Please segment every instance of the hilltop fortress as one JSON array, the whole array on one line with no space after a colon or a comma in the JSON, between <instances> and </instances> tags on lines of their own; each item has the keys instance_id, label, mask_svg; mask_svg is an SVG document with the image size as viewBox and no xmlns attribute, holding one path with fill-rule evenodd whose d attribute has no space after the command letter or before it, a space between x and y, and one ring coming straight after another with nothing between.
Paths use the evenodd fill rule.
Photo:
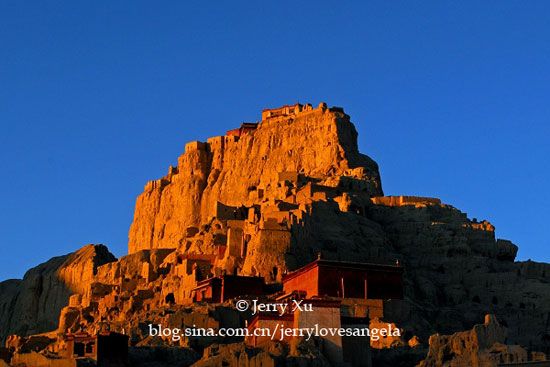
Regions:
<instances>
[{"instance_id":1,"label":"hilltop fortress","mask_svg":"<svg viewBox=\"0 0 550 367\"><path fill-rule=\"evenodd\" d=\"M284 272L314 259L321 249L320 242L333 240L335 244L348 236L340 236L341 227L327 224L335 231L332 235L319 233L314 222L329 217L324 213L335 210L364 212L364 207L371 196L380 196L382 192L377 164L372 159L358 152L355 128L341 108L329 108L322 102L317 108L299 104L264 110L260 123L246 123L222 136L210 138L205 142L192 142L185 145L185 152L178 160L178 168L170 167L168 175L158 180L149 182L137 200L135 213L129 236L129 254L145 249L167 248L178 249L185 253L205 252L216 258L216 266L230 274L241 273L280 280ZM353 245L364 248L359 258L365 260L379 255L368 239L356 238ZM357 259L357 255L344 255L349 248L334 245L335 258Z\"/></svg>"},{"instance_id":2,"label":"hilltop fortress","mask_svg":"<svg viewBox=\"0 0 550 367\"><path fill-rule=\"evenodd\" d=\"M274 365L281 362L303 366L362 366L405 365L439 366L445 363L486 366L542 360L550 350L550 264L514 261L518 247L508 240L497 239L492 223L468 219L466 214L436 198L409 196L384 196L377 162L358 151L356 128L342 108L296 104L261 111L261 121L244 123L223 135L186 144L176 167L170 167L166 176L147 183L136 201L134 219L129 232L128 255L116 259L103 245L88 245L70 255L55 258L28 271L24 279L0 282L0 338L7 339L7 348L0 348L0 359L22 366L73 366L79 359L130 361L136 366ZM263 338L183 338L176 342L164 337L162 347L145 333L147 323L169 327L273 327L276 321L288 327L321 323L327 327L388 325L401 331L399 336L371 340L328 337L309 344L297 338L278 346ZM318 311L314 316L299 312L287 313L276 319L268 314L252 315L235 310L235 299L252 297L279 302L300 299L314 304ZM130 344L130 350L114 353L101 346Z\"/></svg>"},{"instance_id":3,"label":"hilltop fortress","mask_svg":"<svg viewBox=\"0 0 550 367\"><path fill-rule=\"evenodd\" d=\"M179 157L177 168L170 167L168 175L145 186L145 192L138 198L134 218L129 237L129 252L154 248L174 248L180 245L186 231L196 228L214 218L231 219L234 210L239 211L239 219L254 215L249 209L260 210L260 206L265 207L265 211L283 201L298 209L301 205L304 212L308 203L308 195L316 191L335 196L338 190L360 191L370 196L377 196L382 194L377 164L372 159L358 152L355 128L341 108L327 108L326 104L322 103L316 108L298 104L275 109L263 110L260 123L244 123L240 128L228 131L226 135L210 138L205 142L192 142L185 145L185 153ZM295 220L297 213L288 211L290 220ZM259 219L265 223L268 217Z\"/></svg>"}]
</instances>

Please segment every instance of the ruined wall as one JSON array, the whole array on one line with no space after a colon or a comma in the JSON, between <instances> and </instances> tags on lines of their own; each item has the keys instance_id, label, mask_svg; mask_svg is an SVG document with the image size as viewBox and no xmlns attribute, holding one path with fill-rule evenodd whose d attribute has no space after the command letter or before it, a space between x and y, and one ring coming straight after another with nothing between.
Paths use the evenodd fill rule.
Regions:
<instances>
[{"instance_id":1,"label":"ruined wall","mask_svg":"<svg viewBox=\"0 0 550 367\"><path fill-rule=\"evenodd\" d=\"M247 275L260 276L266 278L266 281L280 281L283 273L287 270L287 267L285 254L289 251L291 240L291 235L289 231L273 230L265 229L259 231L258 235L252 238L247 247L248 249L243 268L243 274ZM276 275L273 273L276 268Z\"/></svg>"},{"instance_id":2,"label":"ruined wall","mask_svg":"<svg viewBox=\"0 0 550 367\"><path fill-rule=\"evenodd\" d=\"M411 196L383 196L381 197L374 197L371 199L373 203L377 205L394 206L401 206L412 205L416 206L437 205L441 205L441 200L436 198L423 197Z\"/></svg>"},{"instance_id":3,"label":"ruined wall","mask_svg":"<svg viewBox=\"0 0 550 367\"><path fill-rule=\"evenodd\" d=\"M455 366L470 366L493 367L499 366L503 364L509 364L524 363L528 361L528 354L526 350L517 345L505 345L507 334L507 329L499 324L494 315L486 315L484 324L477 324L470 330L456 333L452 335L431 335L429 342L429 352L425 360L420 363L419 367L434 367L443 365L443 364Z\"/></svg>"}]
</instances>

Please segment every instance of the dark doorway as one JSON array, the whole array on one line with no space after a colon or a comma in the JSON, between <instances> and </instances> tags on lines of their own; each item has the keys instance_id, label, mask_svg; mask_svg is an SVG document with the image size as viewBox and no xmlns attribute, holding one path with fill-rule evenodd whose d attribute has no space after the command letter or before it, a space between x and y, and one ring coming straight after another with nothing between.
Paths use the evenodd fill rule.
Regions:
<instances>
[{"instance_id":1,"label":"dark doorway","mask_svg":"<svg viewBox=\"0 0 550 367\"><path fill-rule=\"evenodd\" d=\"M83 357L85 354L85 347L83 343L75 343L74 346L73 350L73 354L79 357Z\"/></svg>"},{"instance_id":2,"label":"dark doorway","mask_svg":"<svg viewBox=\"0 0 550 367\"><path fill-rule=\"evenodd\" d=\"M165 302L168 304L175 304L175 298L173 293L169 293L165 298Z\"/></svg>"}]
</instances>

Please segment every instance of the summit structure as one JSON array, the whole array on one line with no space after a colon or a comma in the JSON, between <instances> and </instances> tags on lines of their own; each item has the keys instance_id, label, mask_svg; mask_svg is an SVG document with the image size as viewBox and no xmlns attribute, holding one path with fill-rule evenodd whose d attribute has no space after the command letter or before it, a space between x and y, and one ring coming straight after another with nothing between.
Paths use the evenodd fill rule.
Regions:
<instances>
[{"instance_id":1,"label":"summit structure","mask_svg":"<svg viewBox=\"0 0 550 367\"><path fill-rule=\"evenodd\" d=\"M257 123L243 123L240 128L228 131L226 135L209 138L206 142L195 141L186 144L184 153L178 159L178 167L170 167L168 174L161 179L149 182L137 200L135 213L129 236L129 253L144 249L165 248L176 248L181 245L189 228L198 227L213 218L232 219L233 210L239 211L239 218L249 215L248 209L283 200L294 205L307 204L296 191L302 183L330 189L335 193L339 190L364 193L368 196L383 195L377 165L371 158L358 152L356 129L342 108L328 108L324 102L317 107L299 104L262 111L262 120Z\"/></svg>"}]
</instances>

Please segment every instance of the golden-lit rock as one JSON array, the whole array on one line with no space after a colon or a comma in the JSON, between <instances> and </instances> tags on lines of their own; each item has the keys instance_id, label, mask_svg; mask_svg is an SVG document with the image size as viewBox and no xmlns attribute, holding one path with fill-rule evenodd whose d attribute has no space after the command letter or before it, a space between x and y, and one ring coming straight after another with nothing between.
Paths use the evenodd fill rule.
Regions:
<instances>
[{"instance_id":1,"label":"golden-lit rock","mask_svg":"<svg viewBox=\"0 0 550 367\"><path fill-rule=\"evenodd\" d=\"M129 254L141 249L162 248L177 248L185 239L186 229L191 226L199 226L218 214L217 203L232 207L251 206L259 204L266 198L278 191L279 172L295 172L307 177L336 186L343 177L349 179L349 184L360 186L363 191L372 195L378 195L382 193L377 164L368 157L359 153L357 145L357 133L348 116L340 109L314 108L307 105L283 112L274 110L270 113L264 111L262 120L257 127L239 136L229 135L210 138L205 143L193 142L186 145L184 154L179 157L177 169L171 168L167 176L147 184L144 192L138 197L133 221L129 235Z\"/></svg>"},{"instance_id":2,"label":"golden-lit rock","mask_svg":"<svg viewBox=\"0 0 550 367\"><path fill-rule=\"evenodd\" d=\"M0 330L0 339L4 339L9 334L27 335L56 329L61 309L68 304L69 298L73 293L83 293L87 290L95 275L98 266L117 259L102 245L88 245L75 252L64 256L55 257L40 265L27 271L22 281L17 282L17 287L5 293L0 292L0 305L6 297L11 300L10 307L0 308L0 319L4 325ZM0 282L0 290L7 286L14 286L13 282Z\"/></svg>"},{"instance_id":3,"label":"golden-lit rock","mask_svg":"<svg viewBox=\"0 0 550 367\"><path fill-rule=\"evenodd\" d=\"M425 359L424 366L436 365L446 358L467 363L493 363L490 356L498 356L500 361L541 360L549 352L547 316L550 312L550 265L531 261L514 263L518 248L512 242L496 238L495 227L486 220L469 219L466 214L436 198L413 196L383 196L377 163L358 152L355 128L341 108L329 108L323 103L317 107L294 105L263 111L260 123L245 123L223 136L188 144L176 167L170 167L167 176L148 183L137 201L129 236L129 254L117 260L102 246L87 246L73 254L57 258L28 271L24 279L0 282L0 338L12 333L24 336L50 330L50 338L61 338L65 333L113 331L127 334L136 348L130 351L132 364L154 363L158 355L170 365L196 362L206 366L213 360L229 363L274 363L273 353L279 353L279 360L298 357L303 365L327 365L319 340L294 339L289 346L275 345L253 350L238 342L217 337L153 338L144 331L147 322L180 329L184 324L205 327L243 327L251 315L235 310L233 297L206 304L214 284L234 276L258 276L260 299L273 300L280 296L281 282L284 275L321 257L328 260L396 265L403 268L403 299L342 299L341 316L374 326L398 326L403 335L372 342L372 355L368 344L358 344L368 358L356 353L355 360L374 358L373 365L413 365ZM503 328L492 318L466 332L459 332L478 322L487 312L495 315L507 329L507 339L502 339ZM8 343L16 349L29 340L9 336ZM63 345L59 340L46 348L55 355ZM419 342L430 339L430 353L426 347Z\"/></svg>"}]
</instances>

